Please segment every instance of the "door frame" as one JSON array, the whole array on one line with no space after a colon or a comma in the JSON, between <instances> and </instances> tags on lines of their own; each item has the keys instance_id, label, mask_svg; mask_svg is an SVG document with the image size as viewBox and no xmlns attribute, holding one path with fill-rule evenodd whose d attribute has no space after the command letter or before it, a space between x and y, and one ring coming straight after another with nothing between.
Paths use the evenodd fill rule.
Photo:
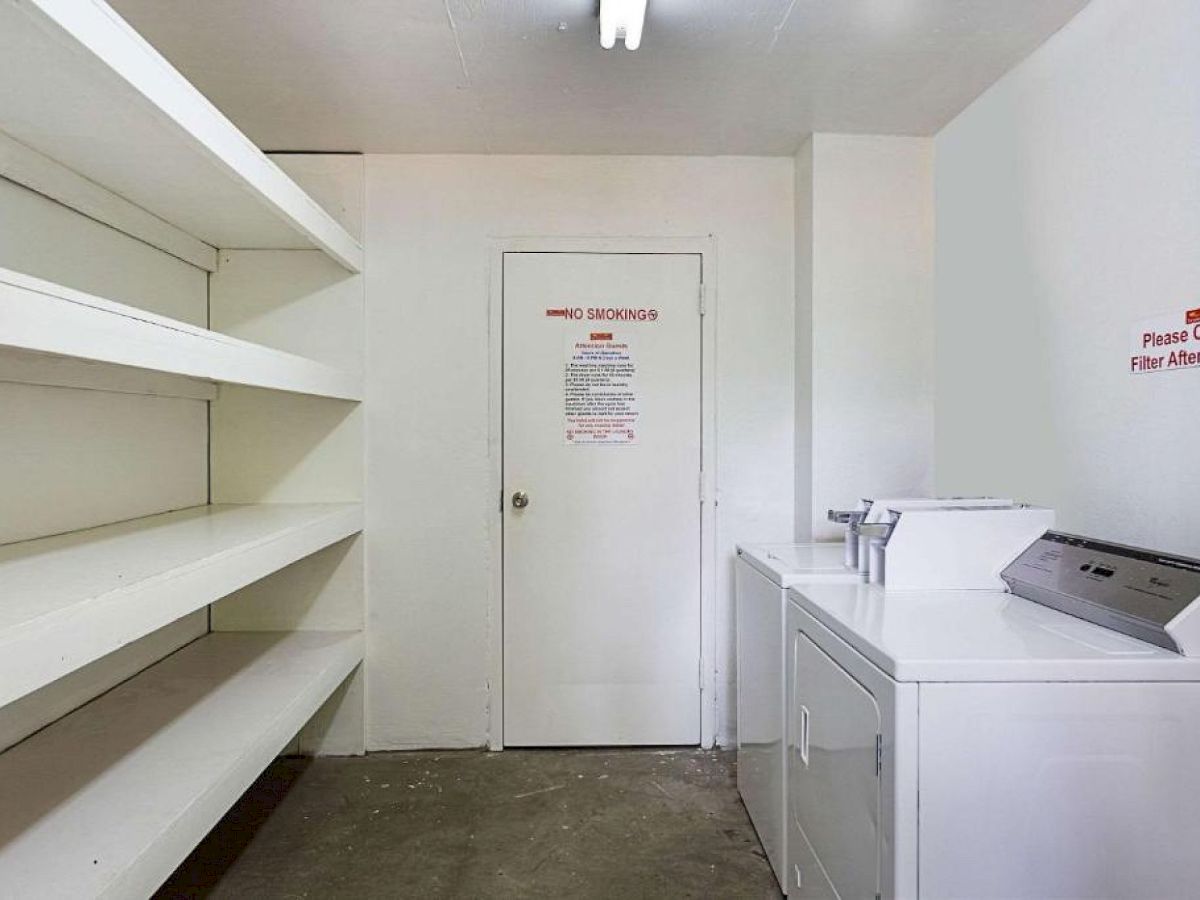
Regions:
<instances>
[{"instance_id":1,"label":"door frame","mask_svg":"<svg viewBox=\"0 0 1200 900\"><path fill-rule=\"evenodd\" d=\"M694 255L700 256L704 311L701 322L701 478L697 488L701 503L700 644L698 677L700 690L700 745L707 750L714 746L716 734L716 517L718 502L716 439L716 367L717 255L714 235L669 237L504 237L491 239L488 259L489 373L488 450L491 488L488 534L490 551L487 608L488 648L488 746L491 751L504 749L503 718L504 689L503 642L503 291L504 255L511 253Z\"/></svg>"}]
</instances>

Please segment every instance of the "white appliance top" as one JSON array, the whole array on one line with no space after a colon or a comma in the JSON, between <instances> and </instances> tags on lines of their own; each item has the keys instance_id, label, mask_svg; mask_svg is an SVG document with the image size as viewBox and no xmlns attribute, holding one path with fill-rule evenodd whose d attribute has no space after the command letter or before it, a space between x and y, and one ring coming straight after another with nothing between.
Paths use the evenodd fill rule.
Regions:
<instances>
[{"instance_id":1,"label":"white appliance top","mask_svg":"<svg viewBox=\"0 0 1200 900\"><path fill-rule=\"evenodd\" d=\"M738 546L738 554L759 571L781 587L786 587L799 583L861 583L862 575L844 565L845 548L842 542L799 544L759 544Z\"/></svg>"},{"instance_id":2,"label":"white appliance top","mask_svg":"<svg viewBox=\"0 0 1200 900\"><path fill-rule=\"evenodd\" d=\"M934 591L890 592L876 585L808 584L790 589L789 598L890 676L898 681L979 682L1080 681L1200 681L1200 658L1188 658L1006 592L996 591Z\"/></svg>"}]
</instances>

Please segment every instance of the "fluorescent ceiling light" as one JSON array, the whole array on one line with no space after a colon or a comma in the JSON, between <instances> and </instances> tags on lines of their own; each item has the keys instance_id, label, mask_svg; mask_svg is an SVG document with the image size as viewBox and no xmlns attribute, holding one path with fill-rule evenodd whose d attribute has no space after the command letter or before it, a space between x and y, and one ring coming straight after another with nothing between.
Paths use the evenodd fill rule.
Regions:
<instances>
[{"instance_id":1,"label":"fluorescent ceiling light","mask_svg":"<svg viewBox=\"0 0 1200 900\"><path fill-rule=\"evenodd\" d=\"M600 23L601 45L604 49L613 49L618 38L623 38L626 50L636 50L640 45L642 36L647 0L600 0Z\"/></svg>"}]
</instances>

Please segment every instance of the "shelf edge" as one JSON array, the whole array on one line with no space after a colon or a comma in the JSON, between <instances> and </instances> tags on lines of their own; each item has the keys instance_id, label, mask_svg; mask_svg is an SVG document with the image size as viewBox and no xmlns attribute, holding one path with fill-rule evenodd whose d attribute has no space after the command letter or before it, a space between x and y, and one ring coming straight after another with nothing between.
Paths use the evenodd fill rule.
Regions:
<instances>
[{"instance_id":1,"label":"shelf edge","mask_svg":"<svg viewBox=\"0 0 1200 900\"><path fill-rule=\"evenodd\" d=\"M120 16L102 0L25 0L25 7L98 60L148 103L151 110L180 131L190 144L291 229L352 273L361 273L365 260L362 246L333 217L279 168L241 131Z\"/></svg>"},{"instance_id":2,"label":"shelf edge","mask_svg":"<svg viewBox=\"0 0 1200 900\"><path fill-rule=\"evenodd\" d=\"M310 359L222 334L0 267L0 346L21 350L125 366L221 382L358 402L362 400L363 378ZM285 377L263 377L272 367L285 369Z\"/></svg>"}]
</instances>

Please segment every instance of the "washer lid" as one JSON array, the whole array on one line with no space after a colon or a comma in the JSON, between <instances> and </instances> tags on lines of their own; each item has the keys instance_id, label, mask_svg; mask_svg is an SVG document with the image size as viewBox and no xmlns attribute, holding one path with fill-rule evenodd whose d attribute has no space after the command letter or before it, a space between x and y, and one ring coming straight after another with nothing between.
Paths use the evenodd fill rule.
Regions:
<instances>
[{"instance_id":1,"label":"washer lid","mask_svg":"<svg viewBox=\"0 0 1200 900\"><path fill-rule=\"evenodd\" d=\"M992 682L1017 681L1200 681L1200 658L1188 658L1002 591L889 591L876 585L804 585L791 588L788 598L891 677L900 681Z\"/></svg>"},{"instance_id":2,"label":"washer lid","mask_svg":"<svg viewBox=\"0 0 1200 900\"><path fill-rule=\"evenodd\" d=\"M859 583L862 579L856 571L848 569L844 564L844 543L824 542L825 543L739 545L737 554L756 569L782 588L801 582Z\"/></svg>"}]
</instances>

